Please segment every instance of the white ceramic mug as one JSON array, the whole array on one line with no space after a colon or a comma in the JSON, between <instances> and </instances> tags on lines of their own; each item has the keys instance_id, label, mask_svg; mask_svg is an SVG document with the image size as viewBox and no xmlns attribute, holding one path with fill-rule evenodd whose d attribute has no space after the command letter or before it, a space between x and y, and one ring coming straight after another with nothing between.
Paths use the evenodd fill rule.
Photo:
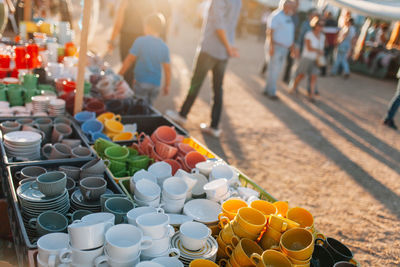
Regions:
<instances>
[{"instance_id":1,"label":"white ceramic mug","mask_svg":"<svg viewBox=\"0 0 400 267\"><path fill-rule=\"evenodd\" d=\"M154 244L154 239L160 239L166 236L171 237L174 233L174 228L169 225L169 216L165 214L161 213L147 213L149 214L144 214L138 217L137 217L136 221L137 225L142 231L145 236L150 236L153 240L153 246Z\"/></svg>"},{"instance_id":2,"label":"white ceramic mug","mask_svg":"<svg viewBox=\"0 0 400 267\"><path fill-rule=\"evenodd\" d=\"M111 213L105 212L99 212L97 213L89 214L82 217L81 221L86 222L100 223L102 222L106 223L110 223L113 225L114 225L115 219L115 215Z\"/></svg>"},{"instance_id":3,"label":"white ceramic mug","mask_svg":"<svg viewBox=\"0 0 400 267\"><path fill-rule=\"evenodd\" d=\"M191 191L196 184L197 183L197 179L193 178L190 173L187 172L181 169L178 169L174 176L182 178L186 183L188 187L188 191Z\"/></svg>"},{"instance_id":4,"label":"white ceramic mug","mask_svg":"<svg viewBox=\"0 0 400 267\"><path fill-rule=\"evenodd\" d=\"M157 208L160 207L160 197L157 197L156 199L149 201L145 201L138 199L134 194L134 201L138 206L139 207L153 207Z\"/></svg>"},{"instance_id":5,"label":"white ceramic mug","mask_svg":"<svg viewBox=\"0 0 400 267\"><path fill-rule=\"evenodd\" d=\"M143 169L136 172L135 173L131 178L130 181L130 192L134 192L135 185L139 180L146 179L151 181L155 183L157 183L157 178L151 173Z\"/></svg>"},{"instance_id":6,"label":"white ceramic mug","mask_svg":"<svg viewBox=\"0 0 400 267\"><path fill-rule=\"evenodd\" d=\"M212 171L211 171L209 180L211 181L224 178L227 180L229 185L232 185L238 182L238 173L230 166L226 164L218 164L214 166L213 165Z\"/></svg>"},{"instance_id":7,"label":"white ceramic mug","mask_svg":"<svg viewBox=\"0 0 400 267\"><path fill-rule=\"evenodd\" d=\"M181 213L185 203L186 199L187 198L177 199L179 200L174 199L170 199L164 195L163 194L161 202L162 206L165 211L165 212L170 213L178 214Z\"/></svg>"},{"instance_id":8,"label":"white ceramic mug","mask_svg":"<svg viewBox=\"0 0 400 267\"><path fill-rule=\"evenodd\" d=\"M162 265L162 266L175 267L184 267L183 263L179 260L173 257L158 257L151 260L152 262L156 262Z\"/></svg>"},{"instance_id":9,"label":"white ceramic mug","mask_svg":"<svg viewBox=\"0 0 400 267\"><path fill-rule=\"evenodd\" d=\"M141 230L134 226L129 224L120 224L111 227L105 234L105 247L109 256L113 259L121 261L127 261L131 260L133 255L139 255L140 251L151 247L152 243L152 239L150 237L144 236Z\"/></svg>"},{"instance_id":10,"label":"white ceramic mug","mask_svg":"<svg viewBox=\"0 0 400 267\"><path fill-rule=\"evenodd\" d=\"M160 161L162 162L157 162L151 165L148 169L148 171L154 175L157 179L157 183L161 186L164 180L167 178L172 176L172 166L165 162Z\"/></svg>"},{"instance_id":11,"label":"white ceramic mug","mask_svg":"<svg viewBox=\"0 0 400 267\"><path fill-rule=\"evenodd\" d=\"M182 178L178 177L171 177L167 179L166 179L163 184L163 189L162 194L169 198L170 199L174 199L178 200L179 199L186 198L186 195L189 190L189 189L186 183Z\"/></svg>"},{"instance_id":12,"label":"white ceramic mug","mask_svg":"<svg viewBox=\"0 0 400 267\"><path fill-rule=\"evenodd\" d=\"M190 250L198 250L202 248L206 243L211 234L211 229L209 228L205 225L201 223L195 222L186 222L180 226L180 240L182 241L182 245L186 248Z\"/></svg>"},{"instance_id":13,"label":"white ceramic mug","mask_svg":"<svg viewBox=\"0 0 400 267\"><path fill-rule=\"evenodd\" d=\"M69 239L68 234L64 233L50 233L39 238L37 242L38 250L38 259L49 267L53 267L57 266L61 263L59 255L65 249L69 248Z\"/></svg>"},{"instance_id":14,"label":"white ceramic mug","mask_svg":"<svg viewBox=\"0 0 400 267\"><path fill-rule=\"evenodd\" d=\"M121 260L115 259L109 256L107 251L105 248L104 253L104 255L102 256L97 257L94 262L94 266L97 267L104 265L105 262L106 264L107 262L108 266L115 267L129 267L136 266L140 261L140 259L141 253L133 257L130 258L132 259L125 260Z\"/></svg>"},{"instance_id":15,"label":"white ceramic mug","mask_svg":"<svg viewBox=\"0 0 400 267\"><path fill-rule=\"evenodd\" d=\"M79 267L92 267L94 264L95 259L103 254L104 248L103 246L90 250L81 250L74 248L70 246L69 248L61 252L60 257L61 261L64 263L70 263L74 266Z\"/></svg>"},{"instance_id":16,"label":"white ceramic mug","mask_svg":"<svg viewBox=\"0 0 400 267\"><path fill-rule=\"evenodd\" d=\"M155 258L162 257L172 257L178 259L180 256L180 250L176 248L169 248L168 250L160 253L156 255L157 254L152 255L148 255L144 252L146 251L142 251L140 259L141 259L141 261L151 260ZM175 256L170 256L173 255Z\"/></svg>"},{"instance_id":17,"label":"white ceramic mug","mask_svg":"<svg viewBox=\"0 0 400 267\"><path fill-rule=\"evenodd\" d=\"M214 199L219 198L225 195L228 191L228 182L225 178L221 179L214 180L204 185L203 188L206 193L208 199Z\"/></svg>"},{"instance_id":18,"label":"white ceramic mug","mask_svg":"<svg viewBox=\"0 0 400 267\"><path fill-rule=\"evenodd\" d=\"M150 261L143 261L141 262L135 266L139 267L162 267L164 266L159 263Z\"/></svg>"},{"instance_id":19,"label":"white ceramic mug","mask_svg":"<svg viewBox=\"0 0 400 267\"><path fill-rule=\"evenodd\" d=\"M148 207L139 207L131 210L127 213L127 217L128 223L132 225L137 226L136 219L140 216L145 214L156 213L164 213L164 211L162 208Z\"/></svg>"},{"instance_id":20,"label":"white ceramic mug","mask_svg":"<svg viewBox=\"0 0 400 267\"><path fill-rule=\"evenodd\" d=\"M196 169L200 171L199 172L208 177L210 174L215 163L215 161L212 161L208 160L206 161L200 162L195 165Z\"/></svg>"},{"instance_id":21,"label":"white ceramic mug","mask_svg":"<svg viewBox=\"0 0 400 267\"><path fill-rule=\"evenodd\" d=\"M109 228L113 226L113 224L109 222L81 222L74 222L68 226L68 231L72 248L83 250L92 249L102 246L104 243L104 235Z\"/></svg>"},{"instance_id":22,"label":"white ceramic mug","mask_svg":"<svg viewBox=\"0 0 400 267\"><path fill-rule=\"evenodd\" d=\"M155 199L160 196L161 190L161 189L158 184L146 179L143 179L138 181L135 185L134 192L134 196L135 194L136 198L144 201L151 201Z\"/></svg>"}]
</instances>

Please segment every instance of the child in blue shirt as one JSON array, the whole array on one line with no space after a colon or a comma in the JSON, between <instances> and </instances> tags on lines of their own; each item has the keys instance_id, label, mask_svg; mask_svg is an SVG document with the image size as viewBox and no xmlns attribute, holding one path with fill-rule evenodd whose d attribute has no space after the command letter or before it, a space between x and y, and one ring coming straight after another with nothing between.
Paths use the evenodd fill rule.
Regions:
<instances>
[{"instance_id":1,"label":"child in blue shirt","mask_svg":"<svg viewBox=\"0 0 400 267\"><path fill-rule=\"evenodd\" d=\"M137 38L133 44L129 54L125 59L119 73L120 75L124 75L131 65L135 63L134 74L135 79L133 87L136 96L143 98L150 104L155 100L159 93L161 84L162 68L164 69L165 75L165 84L163 88L163 94L167 95L169 91L171 77L170 60L170 56L168 47L160 37L165 26L165 18L160 14L152 14L144 19L144 30L145 36Z\"/></svg>"}]
</instances>

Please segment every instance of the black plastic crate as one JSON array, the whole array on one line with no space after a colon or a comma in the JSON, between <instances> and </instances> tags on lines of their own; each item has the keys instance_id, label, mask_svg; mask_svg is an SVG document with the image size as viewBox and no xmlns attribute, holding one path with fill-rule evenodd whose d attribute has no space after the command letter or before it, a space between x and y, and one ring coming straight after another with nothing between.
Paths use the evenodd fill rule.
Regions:
<instances>
[{"instance_id":1,"label":"black plastic crate","mask_svg":"<svg viewBox=\"0 0 400 267\"><path fill-rule=\"evenodd\" d=\"M151 134L160 126L166 125L167 126L173 126L179 135L183 135L186 137L188 136L188 132L180 126L165 117L161 115L153 116L142 115L140 116L121 116L121 123L126 124L130 124L137 123L137 132L139 133L143 132L149 135ZM88 138L80 129L78 133L82 136L80 137L86 141L89 145L93 145L95 143L88 139ZM117 141L118 144L123 145L130 145L135 141Z\"/></svg>"},{"instance_id":2,"label":"black plastic crate","mask_svg":"<svg viewBox=\"0 0 400 267\"><path fill-rule=\"evenodd\" d=\"M16 190L18 187L18 180L14 178L14 173L27 166L40 166L49 170L54 170L58 168L60 164L64 165L81 167L90 160L82 160L74 162L60 162L56 163L54 162L50 163L46 162L34 163L33 162L25 164L13 165L3 168L2 175L3 180L6 180L7 197L9 204L9 210L8 210L11 228L15 245L19 266L27 266L28 260L28 251L37 249L37 245L30 240L26 231L26 230L21 213ZM124 194L121 189L109 175L105 171L104 177L107 181L107 187L115 193L118 194Z\"/></svg>"},{"instance_id":3,"label":"black plastic crate","mask_svg":"<svg viewBox=\"0 0 400 267\"><path fill-rule=\"evenodd\" d=\"M93 159L95 154L87 158L70 158L50 160L44 159L43 156L40 160L30 161L15 161L15 159L8 157L3 143L1 129L0 131L0 150L2 158L2 163L6 165L27 164L31 163L35 164L43 162L47 163L60 162L78 162L84 159ZM90 149L90 147L87 142L87 139L83 139L80 130L79 126L75 123L70 116L57 116L60 117L65 117L71 120L72 134L67 139L81 139L81 145ZM0 117L0 123L6 121L14 121L18 119L28 118L32 119L43 118L50 118L54 120L57 117L35 117L29 116L31 117ZM42 146L45 144L43 143L40 145Z\"/></svg>"}]
</instances>

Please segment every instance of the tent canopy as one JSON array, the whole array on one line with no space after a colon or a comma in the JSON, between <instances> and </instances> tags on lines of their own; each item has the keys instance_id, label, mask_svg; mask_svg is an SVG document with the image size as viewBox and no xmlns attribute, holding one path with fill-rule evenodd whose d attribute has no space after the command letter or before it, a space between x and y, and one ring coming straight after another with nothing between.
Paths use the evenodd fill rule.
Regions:
<instances>
[{"instance_id":1,"label":"tent canopy","mask_svg":"<svg viewBox=\"0 0 400 267\"><path fill-rule=\"evenodd\" d=\"M382 0L328 0L329 3L339 7L348 9L358 14L374 18L386 20L392 20L396 21L400 20L400 1Z\"/></svg>"}]
</instances>

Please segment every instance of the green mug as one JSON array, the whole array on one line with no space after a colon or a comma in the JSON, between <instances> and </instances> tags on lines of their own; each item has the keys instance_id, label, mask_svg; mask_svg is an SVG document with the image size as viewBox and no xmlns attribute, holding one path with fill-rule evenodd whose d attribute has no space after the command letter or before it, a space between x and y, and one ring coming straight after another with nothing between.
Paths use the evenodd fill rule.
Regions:
<instances>
[{"instance_id":1,"label":"green mug","mask_svg":"<svg viewBox=\"0 0 400 267\"><path fill-rule=\"evenodd\" d=\"M128 147L129 152L128 159L132 159L137 156L138 156L139 152L138 154L138 151L130 147Z\"/></svg>"},{"instance_id":2,"label":"green mug","mask_svg":"<svg viewBox=\"0 0 400 267\"><path fill-rule=\"evenodd\" d=\"M4 88L0 88L0 101L5 101L9 100L7 98L7 92L6 88L2 87Z\"/></svg>"},{"instance_id":3,"label":"green mug","mask_svg":"<svg viewBox=\"0 0 400 267\"><path fill-rule=\"evenodd\" d=\"M52 85L46 84L39 84L38 86L38 90L41 91L55 91L55 89Z\"/></svg>"},{"instance_id":4,"label":"green mug","mask_svg":"<svg viewBox=\"0 0 400 267\"><path fill-rule=\"evenodd\" d=\"M120 178L130 176L130 172L127 170L123 170L119 171L115 173L113 173L114 177L116 178Z\"/></svg>"},{"instance_id":5,"label":"green mug","mask_svg":"<svg viewBox=\"0 0 400 267\"><path fill-rule=\"evenodd\" d=\"M118 146L112 146L110 147L109 147L104 150L104 154L109 160L122 161L126 161L129 155L129 151L126 147Z\"/></svg>"},{"instance_id":6,"label":"green mug","mask_svg":"<svg viewBox=\"0 0 400 267\"><path fill-rule=\"evenodd\" d=\"M126 163L125 161L121 161L109 160L109 164L108 167L113 174L117 173L121 171L126 171Z\"/></svg>"},{"instance_id":7,"label":"green mug","mask_svg":"<svg viewBox=\"0 0 400 267\"><path fill-rule=\"evenodd\" d=\"M25 74L23 78L23 86L28 90L36 90L37 88L38 81L39 75L35 74Z\"/></svg>"},{"instance_id":8,"label":"green mug","mask_svg":"<svg viewBox=\"0 0 400 267\"><path fill-rule=\"evenodd\" d=\"M139 169L137 170L143 169L147 169L148 165L149 165L150 159L148 156L144 155L139 155L141 156L136 156L128 159L129 170L130 169Z\"/></svg>"},{"instance_id":9,"label":"green mug","mask_svg":"<svg viewBox=\"0 0 400 267\"><path fill-rule=\"evenodd\" d=\"M24 97L23 99L24 91L19 84L9 84L8 87L8 99L10 103L11 106L23 106L24 104Z\"/></svg>"},{"instance_id":10,"label":"green mug","mask_svg":"<svg viewBox=\"0 0 400 267\"><path fill-rule=\"evenodd\" d=\"M28 89L25 91L24 98L25 103L29 103L32 102L32 97L37 95L40 93L37 90L33 89Z\"/></svg>"},{"instance_id":11,"label":"green mug","mask_svg":"<svg viewBox=\"0 0 400 267\"><path fill-rule=\"evenodd\" d=\"M92 84L89 82L85 81L84 84L84 93L85 95L90 94L91 88L92 88Z\"/></svg>"},{"instance_id":12,"label":"green mug","mask_svg":"<svg viewBox=\"0 0 400 267\"><path fill-rule=\"evenodd\" d=\"M104 156L104 152L108 147L115 146L119 146L118 144L114 143L111 141L106 140L102 138L98 138L95 142L94 147L96 151L100 156Z\"/></svg>"}]
</instances>

